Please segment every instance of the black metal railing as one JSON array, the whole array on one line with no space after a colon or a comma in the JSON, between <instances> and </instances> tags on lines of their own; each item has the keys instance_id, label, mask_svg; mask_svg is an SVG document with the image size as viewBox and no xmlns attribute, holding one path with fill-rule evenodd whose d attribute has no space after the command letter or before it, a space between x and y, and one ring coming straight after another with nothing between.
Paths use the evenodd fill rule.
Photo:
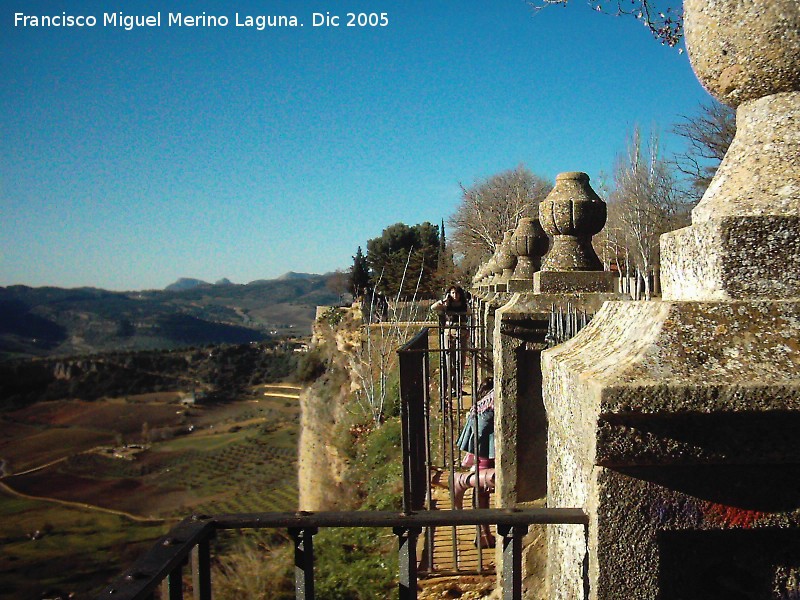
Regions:
<instances>
[{"instance_id":1,"label":"black metal railing","mask_svg":"<svg viewBox=\"0 0 800 600\"><path fill-rule=\"evenodd\" d=\"M193 516L181 522L162 538L124 574L101 593L98 599L148 600L155 598L160 588L162 600L182 600L189 586L194 600L212 600L211 543L218 530L267 529L287 529L294 542L295 598L310 600L314 598L314 551L313 538L320 528L339 527L368 527L391 528L398 539L399 565L398 594L401 600L417 599L417 570L416 541L423 528L481 525L495 525L502 538L503 566L503 599L517 600L522 598L522 537L527 533L529 524L572 524L587 527L589 518L582 510L569 508L543 509L479 509L467 511L423 511L411 514L382 511L360 511L344 512L227 514L211 516ZM187 566L191 569L191 586L184 585L184 577Z\"/></svg>"},{"instance_id":2,"label":"black metal railing","mask_svg":"<svg viewBox=\"0 0 800 600\"><path fill-rule=\"evenodd\" d=\"M212 600L212 541L220 530L279 529L288 531L294 543L295 598L314 599L314 536L321 528L368 527L391 528L397 538L399 558L398 597L402 600L416 599L419 559L417 552L417 540L424 530L428 534L438 527L486 526L495 524L501 538L503 599L516 600L522 598L522 539L531 524L544 525L552 524L581 525L587 531L588 517L581 509L572 508L443 510L430 510L430 475L432 466L430 409L431 405L429 329L425 328L399 350L404 479L403 512L368 511L231 514L189 517L175 527L98 597L132 600L154 600L159 592L162 600L181 600L190 589L194 600ZM442 415L449 420L449 426L441 428L453 434L459 424L453 423L453 416L461 407L460 385L453 399L447 384L442 380L439 391ZM470 353L474 383L478 354L485 351L471 343L457 350ZM455 454L451 447L448 459L451 481L455 467ZM432 549L428 547L422 553L432 557ZM475 340L479 337L473 329L469 339ZM432 535L426 535L426 545L431 543ZM188 565L191 570L191 584L186 571ZM444 351L441 339L437 353ZM481 544L477 544L480 566ZM451 364L460 365L457 358Z\"/></svg>"},{"instance_id":3,"label":"black metal railing","mask_svg":"<svg viewBox=\"0 0 800 600\"><path fill-rule=\"evenodd\" d=\"M398 349L400 377L400 402L403 439L404 511L414 511L433 508L431 478L435 470L446 474L451 504L455 504L455 479L461 467L460 451L456 446L456 439L464 424L462 420L465 410L463 388L469 388L474 403L476 398L479 363L488 353L488 349L475 346L481 327L468 320L456 327L446 324L443 319L438 327L424 327L407 343ZM425 548L425 569L429 574L436 570L433 551L434 542L432 530L426 528L423 539ZM452 549L452 564L448 566L458 571L464 571L457 529L452 527L450 545ZM477 544L477 571L481 574L485 570L483 544ZM430 357L438 357L439 381L433 381ZM431 347L432 333L438 336L438 345ZM438 395L438 409L432 412L432 403ZM455 369L454 385L448 370ZM479 497L477 487L472 496L474 502ZM453 335L449 345L444 339L449 335ZM472 480L477 486L480 480L478 476ZM475 569L467 559L468 569ZM468 361L469 369L463 368ZM476 530L476 537L482 534Z\"/></svg>"}]
</instances>

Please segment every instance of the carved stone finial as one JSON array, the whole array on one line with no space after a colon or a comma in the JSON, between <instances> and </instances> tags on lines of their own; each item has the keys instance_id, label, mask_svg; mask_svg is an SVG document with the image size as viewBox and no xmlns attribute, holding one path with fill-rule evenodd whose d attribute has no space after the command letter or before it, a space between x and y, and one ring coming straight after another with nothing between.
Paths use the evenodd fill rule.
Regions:
<instances>
[{"instance_id":1,"label":"carved stone finial","mask_svg":"<svg viewBox=\"0 0 800 600\"><path fill-rule=\"evenodd\" d=\"M581 172L567 172L557 175L555 187L539 205L539 219L545 232L553 236L553 246L545 257L542 266L542 271L602 271L602 264L591 245L591 237L600 232L605 224L607 213L606 205L589 185L589 175Z\"/></svg>"},{"instance_id":2,"label":"carved stone finial","mask_svg":"<svg viewBox=\"0 0 800 600\"><path fill-rule=\"evenodd\" d=\"M484 265L485 271L484 283L487 285L494 283L496 264L496 251Z\"/></svg>"},{"instance_id":3,"label":"carved stone finial","mask_svg":"<svg viewBox=\"0 0 800 600\"><path fill-rule=\"evenodd\" d=\"M800 6L796 0L750 0L746 3L739 0L684 0L685 36L689 57L698 79L719 100L733 107L747 101L782 92L797 91L800 80Z\"/></svg>"},{"instance_id":4,"label":"carved stone finial","mask_svg":"<svg viewBox=\"0 0 800 600\"><path fill-rule=\"evenodd\" d=\"M549 240L537 218L524 217L520 219L513 236L511 246L514 253L517 257L517 263L513 275L514 280L528 280L532 281L533 273L541 268L541 257L546 254L549 246Z\"/></svg>"},{"instance_id":5,"label":"carved stone finial","mask_svg":"<svg viewBox=\"0 0 800 600\"><path fill-rule=\"evenodd\" d=\"M800 258L800 79L800 3L796 0L685 0L686 42L693 68L702 84L722 101L737 107L737 134L700 203L692 211L692 227L661 236L663 299L686 300L764 298L792 298L800 295L800 272L786 267Z\"/></svg>"},{"instance_id":6,"label":"carved stone finial","mask_svg":"<svg viewBox=\"0 0 800 600\"><path fill-rule=\"evenodd\" d=\"M498 248L497 259L497 263L500 270L500 282L507 282L512 276L516 262L516 256L512 250L511 243L513 234L513 230L509 230L504 233L503 240Z\"/></svg>"},{"instance_id":7,"label":"carved stone finial","mask_svg":"<svg viewBox=\"0 0 800 600\"><path fill-rule=\"evenodd\" d=\"M482 286L488 285L488 277L490 272L489 267L489 262L487 261L480 265L476 273L477 285Z\"/></svg>"},{"instance_id":8,"label":"carved stone finial","mask_svg":"<svg viewBox=\"0 0 800 600\"><path fill-rule=\"evenodd\" d=\"M499 284L502 276L503 268L501 254L501 248L502 247L498 246L491 260L492 272L492 284Z\"/></svg>"}]
</instances>

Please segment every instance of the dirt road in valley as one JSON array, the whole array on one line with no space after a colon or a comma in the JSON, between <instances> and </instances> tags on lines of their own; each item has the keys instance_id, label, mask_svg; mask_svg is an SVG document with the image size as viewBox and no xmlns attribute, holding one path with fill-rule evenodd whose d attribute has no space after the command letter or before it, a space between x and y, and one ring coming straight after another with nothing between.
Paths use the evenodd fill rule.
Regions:
<instances>
[{"instance_id":1,"label":"dirt road in valley","mask_svg":"<svg viewBox=\"0 0 800 600\"><path fill-rule=\"evenodd\" d=\"M54 503L66 506L88 510L97 511L124 517L137 522L141 522L164 523L164 519L143 516L113 509L106 508L86 503L77 502L62 500L55 498L29 495L19 492L3 481L0 481L0 489L15 497ZM67 460L66 456L47 463L18 473L6 473L6 466L7 463L5 459L0 459L0 480L13 476L29 474L49 467Z\"/></svg>"},{"instance_id":2,"label":"dirt road in valley","mask_svg":"<svg viewBox=\"0 0 800 600\"><path fill-rule=\"evenodd\" d=\"M6 473L5 467L6 461L4 460L2 461L2 465L0 468L0 479L7 477L13 476L24 475L28 474L47 468L51 466L67 460L68 457L63 457L45 464L34 467L21 472L15 473Z\"/></svg>"},{"instance_id":3,"label":"dirt road in valley","mask_svg":"<svg viewBox=\"0 0 800 600\"><path fill-rule=\"evenodd\" d=\"M161 523L167 522L163 519L152 517L147 517L113 509L106 508L86 503L75 502L46 497L28 495L17 491L12 488L4 482L0 480L0 489L13 496L26 499L35 500L59 504L65 506L116 515L138 522Z\"/></svg>"}]
</instances>

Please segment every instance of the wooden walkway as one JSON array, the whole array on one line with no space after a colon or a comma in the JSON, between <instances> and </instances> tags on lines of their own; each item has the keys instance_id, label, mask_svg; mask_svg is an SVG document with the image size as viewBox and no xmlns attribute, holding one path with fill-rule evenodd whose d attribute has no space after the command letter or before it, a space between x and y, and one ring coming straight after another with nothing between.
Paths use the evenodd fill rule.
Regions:
<instances>
[{"instance_id":1,"label":"wooden walkway","mask_svg":"<svg viewBox=\"0 0 800 600\"><path fill-rule=\"evenodd\" d=\"M475 526L437 528L433 530L433 562L429 571L427 552L424 547L425 543L424 536L420 536L417 556L421 558L419 565L419 572L422 577L432 578L477 575L479 580L487 576L493 580L496 571L495 556L495 548L476 548L475 541L479 529ZM432 487L431 510L452 510L449 489L441 487ZM460 417L455 425L458 433L463 425L473 401L472 394L466 394L461 398ZM463 504L465 511L473 508L473 489L469 489L465 494ZM490 493L489 508L497 508L496 493ZM438 381L440 369L434 368L431 377L432 381ZM467 360L465 372L472 373L471 356ZM433 347L438 347L438 336L432 336ZM491 533L497 538L496 526L490 526ZM459 462L464 455L456 450ZM443 481L447 480L447 473L443 473ZM468 391L475 393L471 386ZM454 542L454 528L456 533Z\"/></svg>"},{"instance_id":2,"label":"wooden walkway","mask_svg":"<svg viewBox=\"0 0 800 600\"><path fill-rule=\"evenodd\" d=\"M419 568L429 576L461 574L495 574L495 548L488 548L478 549L474 543L478 527L470 526L468 527L444 527L435 529L433 537L433 567L429 572L424 548L421 548L419 554L422 558ZM441 487L434 487L432 491L432 510L451 510L449 490ZM469 510L473 507L472 498L473 490L467 490L464 499L464 509ZM495 495L493 492L490 496L490 507L496 507ZM453 534L456 529L456 546L454 547ZM491 531L496 536L495 526L491 526ZM457 548L457 562L455 554L454 549ZM421 536L420 543L425 544Z\"/></svg>"}]
</instances>

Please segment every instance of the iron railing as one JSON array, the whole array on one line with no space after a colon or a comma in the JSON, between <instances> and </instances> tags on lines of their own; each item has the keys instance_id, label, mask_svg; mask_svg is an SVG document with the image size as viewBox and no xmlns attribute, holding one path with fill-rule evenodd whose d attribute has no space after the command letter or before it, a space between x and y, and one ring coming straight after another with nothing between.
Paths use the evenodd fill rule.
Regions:
<instances>
[{"instance_id":1,"label":"iron railing","mask_svg":"<svg viewBox=\"0 0 800 600\"><path fill-rule=\"evenodd\" d=\"M447 474L450 502L454 503L455 479L461 467L460 452L456 445L456 439L464 424L461 417L466 413L462 387L470 388L474 403L477 395L478 362L488 349L475 347L479 327L467 322L456 328L446 325L441 321L439 327L424 327L407 343L398 349L400 377L400 402L403 439L404 511L414 511L433 508L431 481L431 475L436 470ZM429 574L435 572L433 529L427 528L423 533L425 569ZM451 531L452 569L459 571L464 570L457 530L454 526ZM430 357L439 355L439 382L434 382L431 374ZM477 573L483 573L485 568L483 544L477 544ZM455 336L455 346L447 347L443 338L454 329L461 330ZM438 330L438 347L431 348L429 344L431 332ZM479 477L474 477L473 504L478 497ZM437 395L439 400L435 418L431 414L431 406ZM456 387L450 380L448 369L455 369ZM468 356L470 360L469 376L464 372L463 365ZM431 434L434 422L438 425L438 436ZM481 538L481 532L476 530L476 538ZM475 569L468 559L469 569ZM477 447L473 453L477 456Z\"/></svg>"},{"instance_id":2,"label":"iron railing","mask_svg":"<svg viewBox=\"0 0 800 600\"><path fill-rule=\"evenodd\" d=\"M423 528L496 524L502 539L503 565L503 600L519 600L522 596L522 539L531 524L570 524L588 526L588 517L581 509L543 509L479 509L467 511L424 511L417 513L401 513L382 511L228 514L212 516L193 516L181 522L162 538L126 572L99 595L97 599L134 600L154 600L160 587L162 600L182 600L189 586L193 600L212 600L211 555L211 541L219 530L266 529L287 529L294 542L295 598L310 600L314 598L314 553L313 536L323 527L368 527L391 528L398 539L399 563L398 596L401 600L417 599L417 570L416 541ZM184 583L185 568L189 564L191 569L191 587Z\"/></svg>"},{"instance_id":3,"label":"iron railing","mask_svg":"<svg viewBox=\"0 0 800 600\"><path fill-rule=\"evenodd\" d=\"M399 557L398 596L401 600L416 600L418 573L417 539L424 532L430 532L439 527L496 525L501 539L503 600L517 600L522 598L522 539L530 525L565 524L582 525L587 532L588 517L581 509L571 508L443 510L430 510L430 474L432 465L430 429L430 373L428 339L429 329L425 328L399 350L400 361L404 480L403 512L372 511L227 514L208 516L195 515L184 520L163 537L127 571L97 597L131 600L154 600L159 592L162 600L181 600L189 589L194 600L212 600L212 541L220 530L267 529L287 530L294 543L295 598L314 599L314 536L321 528L368 527L391 528L397 537ZM440 392L441 409L449 422L450 437L460 423L453 423L454 404L461 408L461 390L452 398L446 383L442 380ZM477 353L484 351L471 344L458 350L473 353L472 367L474 380ZM451 449L448 463L452 480L455 460ZM189 585L186 571L187 564L192 571ZM432 556L432 549L427 547L427 557ZM432 536L427 535L425 539L429 545Z\"/></svg>"}]
</instances>

